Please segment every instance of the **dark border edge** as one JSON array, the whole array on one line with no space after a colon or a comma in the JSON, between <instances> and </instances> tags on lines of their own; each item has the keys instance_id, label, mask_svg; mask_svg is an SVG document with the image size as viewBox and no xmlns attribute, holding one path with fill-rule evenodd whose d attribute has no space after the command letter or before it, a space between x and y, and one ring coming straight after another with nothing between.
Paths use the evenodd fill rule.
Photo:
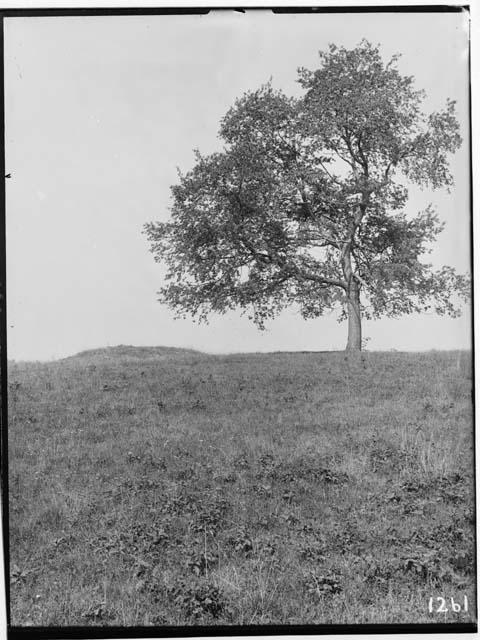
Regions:
<instances>
[{"instance_id":1,"label":"dark border edge","mask_svg":"<svg viewBox=\"0 0 480 640\"><path fill-rule=\"evenodd\" d=\"M390 5L375 5L372 0L372 4L363 6L294 6L276 7L271 5L245 6L240 5L211 7L206 3L205 7L136 7L125 8L113 7L91 8L87 7L69 8L7 8L0 9L0 17L53 17L86 16L123 16L146 15L205 15L213 11L235 11L243 13L254 11L267 10L275 14L308 13L314 14L333 13L396 13L400 12L417 13L457 13L469 9L470 5L441 4L429 5L419 5L399 4L394 6Z\"/></svg>"},{"instance_id":2,"label":"dark border edge","mask_svg":"<svg viewBox=\"0 0 480 640\"><path fill-rule=\"evenodd\" d=\"M370 624L348 625L289 625L202 626L156 627L23 627L8 626L8 640L25 640L42 639L56 640L62 638L88 638L92 639L103 638L165 638L211 636L280 635L316 635L339 634L366 634L445 633L477 633L477 623L453 623L449 624L433 623L429 624Z\"/></svg>"},{"instance_id":3,"label":"dark border edge","mask_svg":"<svg viewBox=\"0 0 480 640\"><path fill-rule=\"evenodd\" d=\"M2 149L0 156L0 245L3 250L0 254L0 375L1 397L0 424L0 448L2 525L4 573L3 577L5 592L6 622L10 625L10 591L9 586L10 564L9 533L8 464L8 406L7 391L8 387L7 336L7 320L6 297L7 293L6 270L6 214L5 171L5 101L4 68L5 57L4 52L4 18L0 11L0 134Z\"/></svg>"}]
</instances>

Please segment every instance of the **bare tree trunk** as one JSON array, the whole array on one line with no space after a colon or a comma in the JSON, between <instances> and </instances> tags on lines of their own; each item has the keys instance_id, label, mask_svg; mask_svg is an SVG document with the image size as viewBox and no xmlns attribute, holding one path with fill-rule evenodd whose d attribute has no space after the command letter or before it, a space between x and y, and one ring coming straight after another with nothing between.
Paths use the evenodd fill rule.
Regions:
<instances>
[{"instance_id":1,"label":"bare tree trunk","mask_svg":"<svg viewBox=\"0 0 480 640\"><path fill-rule=\"evenodd\" d=\"M348 339L346 349L348 351L361 351L362 345L361 320L359 286L356 280L352 277L350 281L350 284L348 292Z\"/></svg>"}]
</instances>

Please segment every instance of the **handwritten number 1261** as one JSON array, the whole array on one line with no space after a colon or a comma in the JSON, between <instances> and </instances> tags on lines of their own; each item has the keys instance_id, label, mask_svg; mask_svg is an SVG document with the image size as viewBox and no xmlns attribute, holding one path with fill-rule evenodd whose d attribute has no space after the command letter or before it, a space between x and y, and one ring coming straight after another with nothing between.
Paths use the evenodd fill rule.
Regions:
<instances>
[{"instance_id":1,"label":"handwritten number 1261","mask_svg":"<svg viewBox=\"0 0 480 640\"><path fill-rule=\"evenodd\" d=\"M430 596L428 607L429 612L445 613L449 611L447 604L447 600L445 598L441 597L434 598ZM451 606L451 610L458 613L462 610L461 604L454 601L453 597L450 598ZM468 599L465 594L463 601L463 610L468 612ZM434 600L438 601L439 603L438 607L434 609Z\"/></svg>"}]
</instances>

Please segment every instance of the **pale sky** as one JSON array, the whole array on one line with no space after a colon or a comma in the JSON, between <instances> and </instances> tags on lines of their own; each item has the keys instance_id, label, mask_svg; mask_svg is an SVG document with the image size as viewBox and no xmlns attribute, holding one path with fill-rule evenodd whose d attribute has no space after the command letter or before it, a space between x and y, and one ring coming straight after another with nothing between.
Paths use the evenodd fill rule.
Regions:
<instances>
[{"instance_id":1,"label":"pale sky","mask_svg":"<svg viewBox=\"0 0 480 640\"><path fill-rule=\"evenodd\" d=\"M427 90L426 111L441 109L448 97L457 100L464 144L451 161L456 186L451 193L410 189L409 211L414 213L433 201L446 227L430 258L437 267L448 263L464 273L469 271L470 206L469 202L468 55L467 17L459 13L274 15L268 11L220 12L199 16L5 18L6 169L13 177L6 181L8 358L19 360L42 360L68 356L84 349L121 344L188 347L210 352L344 349L348 326L336 321L337 313L306 322L292 309L283 313L262 332L238 312L212 317L208 326L189 320L175 320L173 312L158 302L156 293L162 284L163 268L155 263L142 229L144 222L169 218L170 186L177 181L177 166L186 171L194 165L193 148L207 153L220 148L217 132L220 119L239 95L270 80L288 93L299 93L296 70L300 65L314 70L318 65L318 52L331 42L353 48L363 37L379 45L386 60L399 51L401 73L414 76L418 87ZM363 323L370 350L412 350L471 348L469 309L457 320L426 314Z\"/></svg>"}]
</instances>

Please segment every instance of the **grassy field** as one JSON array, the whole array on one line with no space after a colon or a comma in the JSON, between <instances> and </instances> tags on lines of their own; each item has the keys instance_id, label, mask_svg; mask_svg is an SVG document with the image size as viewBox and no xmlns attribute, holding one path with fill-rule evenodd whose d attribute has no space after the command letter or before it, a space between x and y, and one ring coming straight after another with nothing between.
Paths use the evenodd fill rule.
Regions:
<instances>
[{"instance_id":1,"label":"grassy field","mask_svg":"<svg viewBox=\"0 0 480 640\"><path fill-rule=\"evenodd\" d=\"M364 353L360 358L347 358L344 353L284 353L213 356L176 349L120 347L88 352L53 363L9 363L9 454L12 623L16 625L124 625L468 622L475 619L472 375L470 354L460 352L402 353ZM445 598L447 611L438 614L439 597ZM451 598L462 606L461 612L452 611Z\"/></svg>"}]
</instances>

